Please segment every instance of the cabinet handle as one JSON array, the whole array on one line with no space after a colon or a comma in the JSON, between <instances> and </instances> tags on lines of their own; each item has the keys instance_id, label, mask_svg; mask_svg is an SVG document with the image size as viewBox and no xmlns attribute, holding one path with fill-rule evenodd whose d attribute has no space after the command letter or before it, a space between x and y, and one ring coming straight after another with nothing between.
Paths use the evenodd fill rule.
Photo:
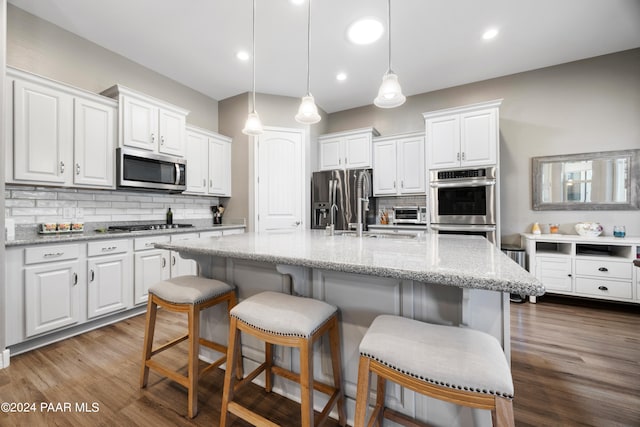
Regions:
<instances>
[{"instance_id":1,"label":"cabinet handle","mask_svg":"<svg viewBox=\"0 0 640 427\"><path fill-rule=\"evenodd\" d=\"M599 290L604 291L608 291L608 288L606 286L602 285L598 287Z\"/></svg>"},{"instance_id":2,"label":"cabinet handle","mask_svg":"<svg viewBox=\"0 0 640 427\"><path fill-rule=\"evenodd\" d=\"M174 256L172 256L172 266L175 266L176 264L176 257Z\"/></svg>"},{"instance_id":3,"label":"cabinet handle","mask_svg":"<svg viewBox=\"0 0 640 427\"><path fill-rule=\"evenodd\" d=\"M405 181L401 180L401 188L404 188L404 182Z\"/></svg>"},{"instance_id":4,"label":"cabinet handle","mask_svg":"<svg viewBox=\"0 0 640 427\"><path fill-rule=\"evenodd\" d=\"M42 256L45 257L58 257L63 255L65 253L63 252L59 252L55 253L46 253Z\"/></svg>"},{"instance_id":5,"label":"cabinet handle","mask_svg":"<svg viewBox=\"0 0 640 427\"><path fill-rule=\"evenodd\" d=\"M393 187L395 190L396 186L396 182L394 179L393 183Z\"/></svg>"},{"instance_id":6,"label":"cabinet handle","mask_svg":"<svg viewBox=\"0 0 640 427\"><path fill-rule=\"evenodd\" d=\"M465 152L462 152L462 160L465 160Z\"/></svg>"},{"instance_id":7,"label":"cabinet handle","mask_svg":"<svg viewBox=\"0 0 640 427\"><path fill-rule=\"evenodd\" d=\"M155 143L155 134L153 133L151 133L151 142L154 143Z\"/></svg>"},{"instance_id":8,"label":"cabinet handle","mask_svg":"<svg viewBox=\"0 0 640 427\"><path fill-rule=\"evenodd\" d=\"M212 181L213 180L209 180L209 186L212 187L213 186Z\"/></svg>"},{"instance_id":9,"label":"cabinet handle","mask_svg":"<svg viewBox=\"0 0 640 427\"><path fill-rule=\"evenodd\" d=\"M80 175L80 167L79 163L76 163L76 175Z\"/></svg>"},{"instance_id":10,"label":"cabinet handle","mask_svg":"<svg viewBox=\"0 0 640 427\"><path fill-rule=\"evenodd\" d=\"M78 277L77 273L73 273L73 284L74 286L77 285L78 281Z\"/></svg>"},{"instance_id":11,"label":"cabinet handle","mask_svg":"<svg viewBox=\"0 0 640 427\"><path fill-rule=\"evenodd\" d=\"M110 246L112 247L102 247L101 249L103 252L115 250L118 247L114 246Z\"/></svg>"},{"instance_id":12,"label":"cabinet handle","mask_svg":"<svg viewBox=\"0 0 640 427\"><path fill-rule=\"evenodd\" d=\"M566 276L571 277L572 277L572 274L569 274Z\"/></svg>"},{"instance_id":13,"label":"cabinet handle","mask_svg":"<svg viewBox=\"0 0 640 427\"><path fill-rule=\"evenodd\" d=\"M339 158L339 165L341 165L341 158Z\"/></svg>"},{"instance_id":14,"label":"cabinet handle","mask_svg":"<svg viewBox=\"0 0 640 427\"><path fill-rule=\"evenodd\" d=\"M206 187L206 179L203 179L203 187Z\"/></svg>"},{"instance_id":15,"label":"cabinet handle","mask_svg":"<svg viewBox=\"0 0 640 427\"><path fill-rule=\"evenodd\" d=\"M597 269L599 270L597 271L604 272L608 272L608 269L605 267L601 267Z\"/></svg>"},{"instance_id":16,"label":"cabinet handle","mask_svg":"<svg viewBox=\"0 0 640 427\"><path fill-rule=\"evenodd\" d=\"M153 247L154 243L155 242L147 242L149 243L145 243L145 247Z\"/></svg>"},{"instance_id":17,"label":"cabinet handle","mask_svg":"<svg viewBox=\"0 0 640 427\"><path fill-rule=\"evenodd\" d=\"M60 172L61 174L64 173L65 169L65 165L63 161L60 161Z\"/></svg>"},{"instance_id":18,"label":"cabinet handle","mask_svg":"<svg viewBox=\"0 0 640 427\"><path fill-rule=\"evenodd\" d=\"M345 157L345 165L349 164L348 163L348 159L349 158Z\"/></svg>"},{"instance_id":19,"label":"cabinet handle","mask_svg":"<svg viewBox=\"0 0 640 427\"><path fill-rule=\"evenodd\" d=\"M457 160L460 161L460 152L458 152L457 155Z\"/></svg>"},{"instance_id":20,"label":"cabinet handle","mask_svg":"<svg viewBox=\"0 0 640 427\"><path fill-rule=\"evenodd\" d=\"M95 273L93 269L91 269L90 272L90 282L93 282L95 278Z\"/></svg>"},{"instance_id":21,"label":"cabinet handle","mask_svg":"<svg viewBox=\"0 0 640 427\"><path fill-rule=\"evenodd\" d=\"M161 143L161 145L164 145L165 144L165 140L164 136L162 136L160 137Z\"/></svg>"},{"instance_id":22,"label":"cabinet handle","mask_svg":"<svg viewBox=\"0 0 640 427\"><path fill-rule=\"evenodd\" d=\"M167 264L166 259L167 258L162 257L162 267L165 268Z\"/></svg>"}]
</instances>

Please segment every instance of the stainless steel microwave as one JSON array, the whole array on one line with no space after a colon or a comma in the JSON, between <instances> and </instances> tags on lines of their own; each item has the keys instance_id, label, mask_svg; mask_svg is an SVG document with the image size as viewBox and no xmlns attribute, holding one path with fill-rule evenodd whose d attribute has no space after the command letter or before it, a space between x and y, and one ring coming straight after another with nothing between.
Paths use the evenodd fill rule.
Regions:
<instances>
[{"instance_id":1,"label":"stainless steel microwave","mask_svg":"<svg viewBox=\"0 0 640 427\"><path fill-rule=\"evenodd\" d=\"M123 147L116 148L117 188L133 190L146 190L161 191L173 193L179 193L186 190L186 160L181 158L154 153L150 153Z\"/></svg>"}]
</instances>

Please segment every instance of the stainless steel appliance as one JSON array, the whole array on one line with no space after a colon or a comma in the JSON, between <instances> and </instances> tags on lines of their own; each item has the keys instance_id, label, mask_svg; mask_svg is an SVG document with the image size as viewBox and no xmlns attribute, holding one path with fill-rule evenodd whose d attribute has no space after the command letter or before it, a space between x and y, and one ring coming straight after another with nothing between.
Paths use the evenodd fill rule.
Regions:
<instances>
[{"instance_id":1,"label":"stainless steel appliance","mask_svg":"<svg viewBox=\"0 0 640 427\"><path fill-rule=\"evenodd\" d=\"M350 169L348 170L337 170L314 172L312 176L312 219L311 223L313 229L323 229L332 223L332 215L335 230L348 230L349 226L357 223L357 182L360 172L365 171L371 179L372 169ZM366 195L369 199L369 210L363 214L367 216L364 224L375 223L376 207L375 200L372 196L371 185Z\"/></svg>"},{"instance_id":2,"label":"stainless steel appliance","mask_svg":"<svg viewBox=\"0 0 640 427\"><path fill-rule=\"evenodd\" d=\"M480 235L485 236L491 242L496 243L496 225L497 221L496 208L496 167L491 167L472 169L440 170L430 171L430 216L431 228L441 234L457 234Z\"/></svg>"},{"instance_id":3,"label":"stainless steel appliance","mask_svg":"<svg viewBox=\"0 0 640 427\"><path fill-rule=\"evenodd\" d=\"M426 207L411 206L411 207L404 206L402 207L393 207L393 217L392 222L395 224L408 224L425 225L427 221Z\"/></svg>"},{"instance_id":4,"label":"stainless steel appliance","mask_svg":"<svg viewBox=\"0 0 640 427\"><path fill-rule=\"evenodd\" d=\"M124 232L143 231L147 231L165 229L190 228L194 226L191 224L126 224L120 225L109 226L108 229L109 232Z\"/></svg>"},{"instance_id":5,"label":"stainless steel appliance","mask_svg":"<svg viewBox=\"0 0 640 427\"><path fill-rule=\"evenodd\" d=\"M186 190L186 159L154 153L149 153L128 148L118 147L116 151L117 188L135 190L148 190L163 191L173 193L179 193Z\"/></svg>"}]
</instances>

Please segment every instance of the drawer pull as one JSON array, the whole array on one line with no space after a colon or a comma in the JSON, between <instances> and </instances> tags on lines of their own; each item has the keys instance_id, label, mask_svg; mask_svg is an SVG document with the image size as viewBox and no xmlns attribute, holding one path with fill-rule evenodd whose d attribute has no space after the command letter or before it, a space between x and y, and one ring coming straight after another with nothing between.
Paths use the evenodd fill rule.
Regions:
<instances>
[{"instance_id":1,"label":"drawer pull","mask_svg":"<svg viewBox=\"0 0 640 427\"><path fill-rule=\"evenodd\" d=\"M602 285L598 287L599 290L604 291L608 291L608 288L606 286Z\"/></svg>"},{"instance_id":2,"label":"drawer pull","mask_svg":"<svg viewBox=\"0 0 640 427\"><path fill-rule=\"evenodd\" d=\"M93 282L95 278L95 273L93 269L91 269L90 272L90 282Z\"/></svg>"},{"instance_id":3,"label":"drawer pull","mask_svg":"<svg viewBox=\"0 0 640 427\"><path fill-rule=\"evenodd\" d=\"M175 266L176 264L176 257L174 256L172 256L172 266Z\"/></svg>"},{"instance_id":4,"label":"drawer pull","mask_svg":"<svg viewBox=\"0 0 640 427\"><path fill-rule=\"evenodd\" d=\"M566 276L571 277L572 277L572 274L569 274Z\"/></svg>"},{"instance_id":5,"label":"drawer pull","mask_svg":"<svg viewBox=\"0 0 640 427\"><path fill-rule=\"evenodd\" d=\"M46 253L42 256L47 257L58 257L64 255L64 252L58 252L56 253Z\"/></svg>"},{"instance_id":6,"label":"drawer pull","mask_svg":"<svg viewBox=\"0 0 640 427\"><path fill-rule=\"evenodd\" d=\"M153 247L154 243L155 242L151 242L149 243L145 243L145 247Z\"/></svg>"},{"instance_id":7,"label":"drawer pull","mask_svg":"<svg viewBox=\"0 0 640 427\"><path fill-rule=\"evenodd\" d=\"M608 272L608 269L605 267L601 267L597 269L601 272Z\"/></svg>"},{"instance_id":8,"label":"drawer pull","mask_svg":"<svg viewBox=\"0 0 640 427\"><path fill-rule=\"evenodd\" d=\"M78 284L78 277L77 273L73 273L73 281L74 279L73 284L74 286Z\"/></svg>"},{"instance_id":9,"label":"drawer pull","mask_svg":"<svg viewBox=\"0 0 640 427\"><path fill-rule=\"evenodd\" d=\"M110 251L117 249L117 246L111 246L109 247L102 247L101 249L103 252Z\"/></svg>"},{"instance_id":10,"label":"drawer pull","mask_svg":"<svg viewBox=\"0 0 640 427\"><path fill-rule=\"evenodd\" d=\"M162 257L162 268L165 268L167 264L166 258Z\"/></svg>"}]
</instances>

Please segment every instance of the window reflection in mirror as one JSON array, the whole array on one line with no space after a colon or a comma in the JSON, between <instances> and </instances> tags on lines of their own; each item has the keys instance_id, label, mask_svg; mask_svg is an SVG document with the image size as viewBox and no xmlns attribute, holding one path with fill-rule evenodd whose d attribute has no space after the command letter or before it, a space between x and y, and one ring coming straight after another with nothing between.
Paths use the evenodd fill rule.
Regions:
<instances>
[{"instance_id":1,"label":"window reflection in mirror","mask_svg":"<svg viewBox=\"0 0 640 427\"><path fill-rule=\"evenodd\" d=\"M638 209L638 175L640 175L638 162L640 150L628 150L615 152L588 153L560 156L537 157L533 159L533 206L535 210L570 209Z\"/></svg>"}]
</instances>

